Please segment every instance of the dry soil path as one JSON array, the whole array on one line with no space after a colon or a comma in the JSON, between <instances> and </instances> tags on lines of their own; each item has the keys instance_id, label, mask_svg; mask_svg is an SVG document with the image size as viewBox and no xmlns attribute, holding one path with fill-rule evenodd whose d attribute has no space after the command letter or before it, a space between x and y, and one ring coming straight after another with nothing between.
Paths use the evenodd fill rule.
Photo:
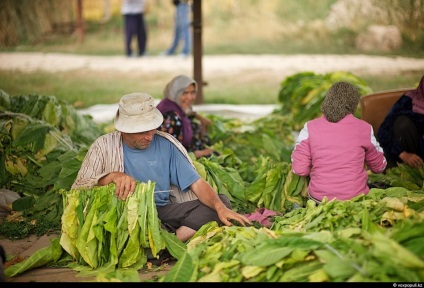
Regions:
<instances>
[{"instance_id":1,"label":"dry soil path","mask_svg":"<svg viewBox=\"0 0 424 288\"><path fill-rule=\"evenodd\" d=\"M264 55L220 55L214 56L204 55L202 61L202 70L204 74L232 74L244 71L253 71L275 72L279 78L303 71L311 71L317 73L325 73L337 71L349 71L360 75L364 73L374 75L385 73L390 74L397 74L409 71L424 71L424 59L401 57L390 57L358 55ZM0 69L6 70L34 71L39 70L53 72L80 69L88 69L96 71L117 71L128 72L133 71L151 73L165 71L171 72L176 71L184 73L191 73L193 69L193 60L191 56L184 58L177 56L149 56L138 58L129 58L122 56L94 56L53 53L13 53L0 53Z\"/></svg>"}]
</instances>

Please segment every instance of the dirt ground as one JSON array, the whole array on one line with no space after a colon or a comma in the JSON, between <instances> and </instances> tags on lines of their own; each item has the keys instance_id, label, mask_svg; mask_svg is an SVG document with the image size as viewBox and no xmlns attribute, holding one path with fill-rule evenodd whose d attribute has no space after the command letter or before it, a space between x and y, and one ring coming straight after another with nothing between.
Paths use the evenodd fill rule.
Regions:
<instances>
[{"instance_id":1,"label":"dirt ground","mask_svg":"<svg viewBox=\"0 0 424 288\"><path fill-rule=\"evenodd\" d=\"M68 268L52 268L45 266L29 270L19 275L10 278L6 278L6 282L97 282L95 277L81 277L78 272ZM29 257L41 248L50 246L50 239L59 237L58 233L51 235L44 235L40 237L33 235L28 238L13 241L6 239L0 239L0 245L2 245L6 252L10 261L6 263L5 267L17 261L25 259ZM172 267L176 261L172 260L161 265L160 267L148 264L146 267L139 271L140 281L156 281L160 275L166 274Z\"/></svg>"},{"instance_id":2,"label":"dirt ground","mask_svg":"<svg viewBox=\"0 0 424 288\"><path fill-rule=\"evenodd\" d=\"M377 75L384 73L391 74L397 74L412 71L424 71L424 59L401 57L391 57L359 55L275 55L261 54L263 55L205 55L202 59L202 73L209 76L216 75L232 75L247 72L256 76L266 73L267 77L276 77L280 80L292 74L304 71L311 71L317 73L327 73L337 71L349 71L360 76L364 74ZM193 66L193 56L184 58L177 56L147 56L139 58L130 58L122 56L93 56L52 53L14 53L0 53L0 69L6 70L34 71L39 70L51 72L85 69L96 71L115 71L126 72L137 71L138 73L173 72L192 74Z\"/></svg>"},{"instance_id":3,"label":"dirt ground","mask_svg":"<svg viewBox=\"0 0 424 288\"><path fill-rule=\"evenodd\" d=\"M385 73L389 75L411 71L424 71L424 59L419 59L400 57L390 57L355 55L264 55L226 55L222 56L204 56L202 63L204 75L232 75L246 72L257 77L273 75L279 80L289 75L307 70L317 73L325 73L337 71L349 71L358 75L368 74L373 75ZM165 72L192 73L193 61L192 57L183 58L179 57L150 56L139 58L127 58L123 56L90 56L49 53L0 53L0 70L12 70L29 71L42 70L51 72L78 69L125 71L134 71L150 73L155 72ZM6 282L77 282L94 281L94 278L84 278L78 277L78 273L68 268L56 268L40 267L6 280ZM50 245L50 239L59 235L45 235L41 237L32 236L26 239L12 241L0 238L0 243L5 249L9 257L13 256L25 258L30 256L39 249ZM167 273L174 263L170 262L155 269L145 269L140 271L140 281L155 280L158 275Z\"/></svg>"}]
</instances>

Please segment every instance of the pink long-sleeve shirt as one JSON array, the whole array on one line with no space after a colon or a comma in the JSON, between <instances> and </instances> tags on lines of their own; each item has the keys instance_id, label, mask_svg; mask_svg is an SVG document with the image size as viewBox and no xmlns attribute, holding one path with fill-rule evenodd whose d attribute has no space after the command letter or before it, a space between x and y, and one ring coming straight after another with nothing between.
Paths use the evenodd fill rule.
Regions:
<instances>
[{"instance_id":1,"label":"pink long-sleeve shirt","mask_svg":"<svg viewBox=\"0 0 424 288\"><path fill-rule=\"evenodd\" d=\"M374 173L382 173L387 165L382 149L374 136L372 126L366 122L349 114L337 123L330 122L323 116L307 122L302 129L297 137L295 147L291 156L293 173L303 176L310 176L310 181L308 189L310 195L321 202L325 195L329 199L348 200L360 194L367 194L369 190L367 183L368 179L367 168Z\"/></svg>"}]
</instances>

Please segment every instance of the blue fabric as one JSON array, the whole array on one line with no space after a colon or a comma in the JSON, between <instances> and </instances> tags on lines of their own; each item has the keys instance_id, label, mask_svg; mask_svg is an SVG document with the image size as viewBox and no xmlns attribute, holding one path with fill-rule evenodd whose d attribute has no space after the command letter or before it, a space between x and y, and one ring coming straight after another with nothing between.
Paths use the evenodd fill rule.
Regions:
<instances>
[{"instance_id":1,"label":"blue fabric","mask_svg":"<svg viewBox=\"0 0 424 288\"><path fill-rule=\"evenodd\" d=\"M190 19L189 15L190 11L190 4L185 2L180 2L176 7L175 21L174 28L174 38L171 47L167 50L167 54L170 55L174 54L178 46L181 41L183 42L182 54L189 55L191 46L190 27Z\"/></svg>"},{"instance_id":2,"label":"blue fabric","mask_svg":"<svg viewBox=\"0 0 424 288\"><path fill-rule=\"evenodd\" d=\"M171 184L177 186L183 191L188 191L190 185L200 178L200 176L190 163L186 157L167 139L156 134L149 147L143 150L130 148L123 141L124 161L124 172L129 175L142 182L146 182L149 180L156 183L155 188L155 201L157 206L162 206L168 204L169 200L169 192ZM167 191L165 192L156 192L157 191Z\"/></svg>"}]
</instances>

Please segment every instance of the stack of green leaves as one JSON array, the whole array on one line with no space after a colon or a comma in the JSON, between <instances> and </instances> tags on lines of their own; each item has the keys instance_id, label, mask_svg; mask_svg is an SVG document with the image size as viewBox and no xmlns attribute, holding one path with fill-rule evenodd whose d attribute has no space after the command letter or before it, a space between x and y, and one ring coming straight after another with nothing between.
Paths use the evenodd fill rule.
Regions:
<instances>
[{"instance_id":1,"label":"stack of green leaves","mask_svg":"<svg viewBox=\"0 0 424 288\"><path fill-rule=\"evenodd\" d=\"M306 232L326 230L335 231L350 227L351 228L360 228L367 231L380 231L385 228L393 226L396 222L405 219L412 219L420 223L424 218L424 192L413 192L401 187L391 187L386 189L371 188L367 195L359 195L347 201L333 200L329 201L325 198L320 205L316 205L314 201L308 199L306 207L293 210L282 216L275 216L273 225L270 229L278 231L297 231Z\"/></svg>"},{"instance_id":2,"label":"stack of green leaves","mask_svg":"<svg viewBox=\"0 0 424 288\"><path fill-rule=\"evenodd\" d=\"M54 96L50 96L34 94L10 96L5 92L0 90L0 110L11 111L9 112L24 114L30 117L47 123L56 128L62 133L68 135L76 145L82 145L91 144L102 132L100 126L95 124L91 116L79 114L75 108L67 103L59 100Z\"/></svg>"},{"instance_id":3,"label":"stack of green leaves","mask_svg":"<svg viewBox=\"0 0 424 288\"><path fill-rule=\"evenodd\" d=\"M374 281L383 282L413 281L420 282L424 280L424 250L422 245L424 226L423 220L424 194L420 191L412 191L399 187L393 187L386 189L371 189L369 193L347 201L323 201L319 206L309 199L306 207L293 210L282 216L275 216L272 229L248 227L219 227L214 223L205 224L188 243L186 252L172 269L160 280L166 282L287 282L367 282Z\"/></svg>"},{"instance_id":4,"label":"stack of green leaves","mask_svg":"<svg viewBox=\"0 0 424 288\"><path fill-rule=\"evenodd\" d=\"M89 146L102 132L100 127L96 125L90 116L78 114L72 106L59 101L53 96L45 96L33 94L29 95L11 96L0 89L0 142L0 172L0 186L28 196L40 196L52 189L70 189Z\"/></svg>"},{"instance_id":5,"label":"stack of green leaves","mask_svg":"<svg viewBox=\"0 0 424 288\"><path fill-rule=\"evenodd\" d=\"M212 123L208 128L208 133L210 130L210 137L215 149L220 152L222 146L233 150L235 154L241 161L249 163L255 163L260 155L265 155L271 157L274 161L279 162L283 161L290 162L290 155L294 145L294 138L292 132L292 125L291 117L277 113L272 113L252 121L241 123L239 119L229 119L225 120L217 116L211 116ZM227 129L223 131L223 126Z\"/></svg>"},{"instance_id":6,"label":"stack of green leaves","mask_svg":"<svg viewBox=\"0 0 424 288\"><path fill-rule=\"evenodd\" d=\"M291 164L286 162L275 163L270 157L259 156L257 161L247 169L244 165L240 165L241 169L235 169L222 164L223 162L222 157L230 158L231 154L224 154L207 158L203 157L194 161L196 168L199 173L218 193L227 195L233 205L233 209L240 212L249 213L253 211L257 208L264 208L283 213L291 210L295 207L304 207L306 200L304 193L308 186L307 178L296 175L292 172Z\"/></svg>"},{"instance_id":7,"label":"stack of green leaves","mask_svg":"<svg viewBox=\"0 0 424 288\"><path fill-rule=\"evenodd\" d=\"M285 115L292 115L293 119L293 130L298 131L302 128L304 124L308 121L321 116L320 106L329 88L336 82L343 81L348 82L356 87L360 95L370 94L372 90L364 80L348 72L341 71L322 74L316 74L312 72L302 72L289 76L281 82L281 88L278 96L278 100L281 105L280 110L275 112ZM360 105L354 115L360 118Z\"/></svg>"},{"instance_id":8,"label":"stack of green leaves","mask_svg":"<svg viewBox=\"0 0 424 288\"><path fill-rule=\"evenodd\" d=\"M175 235L162 230L160 221L157 216L157 212L154 200L154 193L155 183L150 181L146 183L138 183L134 193L124 201L118 199L115 195L115 184L89 189L83 189L64 191L64 211L62 217L62 232L60 240L61 245L81 266L88 266L97 271L108 272L113 271L117 268L129 268L140 269L147 263L147 255L149 249L153 257L157 257L160 250L166 247L174 257L178 257L185 248L184 244L177 239Z\"/></svg>"},{"instance_id":9,"label":"stack of green leaves","mask_svg":"<svg viewBox=\"0 0 424 288\"><path fill-rule=\"evenodd\" d=\"M162 229L157 213L154 197L155 182L144 183L138 182L134 193L124 201L118 199L115 195L115 183L90 189L61 190L63 202L62 231L60 237L52 239L50 246L41 248L28 258L23 261L8 267L5 271L6 277L13 277L31 269L45 265L52 266L65 266L80 272L80 276L85 277L110 275L124 273L132 277L148 262L148 255L158 258L161 251L166 248L172 256L178 259L185 253L187 246L174 234Z\"/></svg>"},{"instance_id":10,"label":"stack of green leaves","mask_svg":"<svg viewBox=\"0 0 424 288\"><path fill-rule=\"evenodd\" d=\"M397 166L389 169L387 169L385 173L379 174L370 173L368 182L373 185L378 187L382 186L397 187L402 187L412 191L419 190L424 190L424 167L418 168L414 168L409 166L404 163L398 163Z\"/></svg>"}]
</instances>

